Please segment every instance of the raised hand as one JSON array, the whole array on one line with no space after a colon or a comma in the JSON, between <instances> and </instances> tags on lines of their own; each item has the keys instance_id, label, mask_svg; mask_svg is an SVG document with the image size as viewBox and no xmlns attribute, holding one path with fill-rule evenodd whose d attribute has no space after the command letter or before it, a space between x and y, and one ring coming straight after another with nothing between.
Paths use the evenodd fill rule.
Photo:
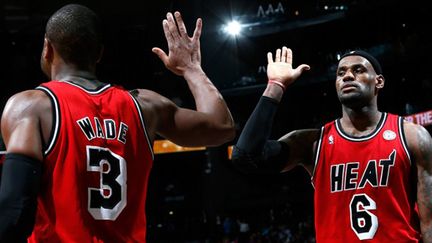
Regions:
<instances>
[{"instance_id":1,"label":"raised hand","mask_svg":"<svg viewBox=\"0 0 432 243\"><path fill-rule=\"evenodd\" d=\"M267 70L267 74L269 81L275 81L280 82L286 87L296 80L305 70L309 70L310 66L305 64L301 64L301 65L294 69L293 70L292 63L293 58L292 55L292 50L284 46L282 49L277 49L275 55L275 59L273 60L272 52L268 52L267 57L268 61Z\"/></svg>"},{"instance_id":2,"label":"raised hand","mask_svg":"<svg viewBox=\"0 0 432 243\"><path fill-rule=\"evenodd\" d=\"M152 50L162 61L167 68L174 73L183 77L186 71L192 70L201 69L200 37L202 28L202 21L199 17L196 22L196 26L192 37L189 37L183 20L180 13L176 11L173 16L169 11L167 14L167 18L162 21L164 33L168 44L168 55L161 48L155 47Z\"/></svg>"}]
</instances>

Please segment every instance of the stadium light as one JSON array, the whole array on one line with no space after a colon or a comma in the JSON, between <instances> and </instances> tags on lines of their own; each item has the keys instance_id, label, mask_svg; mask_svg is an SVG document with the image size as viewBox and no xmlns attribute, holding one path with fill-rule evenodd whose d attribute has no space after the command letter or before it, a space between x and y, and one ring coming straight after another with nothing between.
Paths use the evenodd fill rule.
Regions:
<instances>
[{"instance_id":1,"label":"stadium light","mask_svg":"<svg viewBox=\"0 0 432 243\"><path fill-rule=\"evenodd\" d=\"M236 36L240 34L242 27L242 26L239 22L234 20L230 22L223 27L224 32L232 36Z\"/></svg>"}]
</instances>

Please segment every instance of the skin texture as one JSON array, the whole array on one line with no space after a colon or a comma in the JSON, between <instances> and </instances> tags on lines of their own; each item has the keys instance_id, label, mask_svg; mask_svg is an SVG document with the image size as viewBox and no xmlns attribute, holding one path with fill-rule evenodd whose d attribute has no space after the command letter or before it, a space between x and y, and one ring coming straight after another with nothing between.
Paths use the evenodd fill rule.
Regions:
<instances>
[{"instance_id":1,"label":"skin texture","mask_svg":"<svg viewBox=\"0 0 432 243\"><path fill-rule=\"evenodd\" d=\"M376 127L382 114L377 108L377 99L379 91L384 87L385 81L383 76L377 74L367 59L356 55L344 57L339 63L336 74L335 88L342 107L342 117L340 121L343 131L352 137L360 137L370 134ZM417 200L419 209L421 230L423 242L432 242L432 224L430 215L432 215L432 138L424 127L405 121L403 125L409 151L411 155L411 160L416 164L418 177L417 186ZM319 139L320 131L316 129L307 129L289 132L278 140L288 145L290 153L286 159L285 165L282 171L287 171L298 165L302 166L312 175L314 168L313 156ZM268 61L267 74L269 80L275 80L287 87L295 81L305 70L309 70L309 66L304 64L296 68L292 68L292 51L284 47L276 50L274 60L272 53L267 53ZM272 98L277 101L281 100L284 90L281 86L270 82L262 95Z\"/></svg>"}]
</instances>

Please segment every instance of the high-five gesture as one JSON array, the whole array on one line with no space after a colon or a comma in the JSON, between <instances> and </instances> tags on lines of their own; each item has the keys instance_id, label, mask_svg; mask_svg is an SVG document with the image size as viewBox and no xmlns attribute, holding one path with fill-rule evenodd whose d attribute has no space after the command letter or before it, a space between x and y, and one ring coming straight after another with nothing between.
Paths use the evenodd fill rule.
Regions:
<instances>
[{"instance_id":1,"label":"high-five gesture","mask_svg":"<svg viewBox=\"0 0 432 243\"><path fill-rule=\"evenodd\" d=\"M303 64L294 69L293 70L292 64L293 58L292 54L292 50L284 46L282 49L276 49L275 59L273 61L273 56L271 52L268 52L267 57L268 61L267 70L267 76L270 81L277 81L282 83L286 87L294 81L301 75L304 70L309 70L310 68L307 64Z\"/></svg>"},{"instance_id":2,"label":"high-five gesture","mask_svg":"<svg viewBox=\"0 0 432 243\"><path fill-rule=\"evenodd\" d=\"M152 50L162 61L169 70L178 75L183 76L188 70L201 69L201 62L200 43L199 39L201 34L202 26L202 21L199 17L196 22L196 26L192 37L189 37L183 20L180 13L176 11L173 17L173 14L169 12L166 19L162 21L164 33L168 44L168 55L161 48L155 47Z\"/></svg>"},{"instance_id":3,"label":"high-five gesture","mask_svg":"<svg viewBox=\"0 0 432 243\"><path fill-rule=\"evenodd\" d=\"M292 64L293 58L292 54L292 50L284 46L282 50L278 48L276 51L274 60L271 52L267 53L268 64L267 67L268 85L263 95L274 99L280 101L283 95L283 91L303 73L303 71L310 69L310 65L302 64L293 70Z\"/></svg>"},{"instance_id":4,"label":"high-five gesture","mask_svg":"<svg viewBox=\"0 0 432 243\"><path fill-rule=\"evenodd\" d=\"M201 66L200 39L202 28L202 20L198 17L193 35L189 37L183 20L179 11L175 11L174 15L170 12L167 13L166 18L162 22L164 32L168 46L168 53L157 47L151 49L162 61L167 69L178 75L183 76L193 96L195 103L195 109L189 109L178 106L170 100L156 93L145 90L139 90L137 95L142 107L148 108L144 110L145 117L154 119L147 122L151 128L148 132L153 135L157 134L179 145L186 146L217 146L232 139L235 135L234 122L230 112L222 96L218 90L207 76Z\"/></svg>"}]
</instances>

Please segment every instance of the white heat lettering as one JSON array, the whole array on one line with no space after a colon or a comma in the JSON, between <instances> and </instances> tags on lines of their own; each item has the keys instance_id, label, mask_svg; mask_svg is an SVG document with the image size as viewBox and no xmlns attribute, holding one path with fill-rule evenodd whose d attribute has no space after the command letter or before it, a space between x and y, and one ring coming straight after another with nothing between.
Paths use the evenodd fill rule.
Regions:
<instances>
[{"instance_id":1,"label":"white heat lettering","mask_svg":"<svg viewBox=\"0 0 432 243\"><path fill-rule=\"evenodd\" d=\"M90 119L88 116L83 118L76 121L76 122L85 136L89 141L98 138L106 139L111 140L115 139L120 142L124 144L126 143L127 132L128 130L128 125L123 122L119 123L118 128L116 121L112 119L104 119L101 121L98 117L94 117L94 119Z\"/></svg>"},{"instance_id":2,"label":"white heat lettering","mask_svg":"<svg viewBox=\"0 0 432 243\"><path fill-rule=\"evenodd\" d=\"M387 187L391 171L395 163L396 154L396 150L393 150L386 159L380 159L378 164L376 160L369 160L364 170L359 172L360 162L350 162L332 165L330 169L330 192L336 192L352 190L365 188L368 185L372 187ZM382 169L378 171L378 165Z\"/></svg>"}]
</instances>

